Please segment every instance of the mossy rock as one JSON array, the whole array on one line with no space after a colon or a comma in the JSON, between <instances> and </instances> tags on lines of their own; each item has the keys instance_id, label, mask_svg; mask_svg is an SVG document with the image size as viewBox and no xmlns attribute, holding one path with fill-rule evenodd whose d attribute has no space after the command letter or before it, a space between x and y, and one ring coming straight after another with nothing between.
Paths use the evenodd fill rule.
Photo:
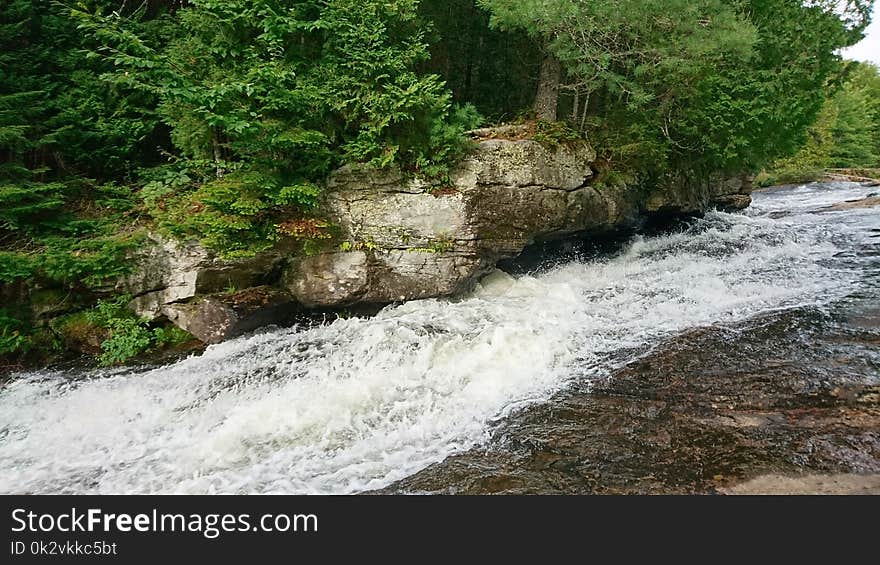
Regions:
<instances>
[{"instance_id":1,"label":"mossy rock","mask_svg":"<svg viewBox=\"0 0 880 565\"><path fill-rule=\"evenodd\" d=\"M70 292L57 289L44 289L31 292L29 298L30 306L34 319L37 320L55 317L76 310L79 302Z\"/></svg>"},{"instance_id":2,"label":"mossy rock","mask_svg":"<svg viewBox=\"0 0 880 565\"><path fill-rule=\"evenodd\" d=\"M91 322L85 312L81 312L53 319L50 323L51 329L60 339L66 349L94 356L100 355L102 351L102 345L110 336L110 331Z\"/></svg>"}]
</instances>

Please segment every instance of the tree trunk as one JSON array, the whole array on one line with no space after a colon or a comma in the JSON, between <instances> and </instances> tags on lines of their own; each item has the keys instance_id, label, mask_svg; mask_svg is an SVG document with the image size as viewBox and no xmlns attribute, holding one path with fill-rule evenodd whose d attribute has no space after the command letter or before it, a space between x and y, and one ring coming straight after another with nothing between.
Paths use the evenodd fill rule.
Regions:
<instances>
[{"instance_id":1,"label":"tree trunk","mask_svg":"<svg viewBox=\"0 0 880 565\"><path fill-rule=\"evenodd\" d=\"M586 131L586 123L588 116L590 101L590 96L589 92L586 96L586 100L583 101L582 116L580 122L580 131Z\"/></svg>"},{"instance_id":2,"label":"tree trunk","mask_svg":"<svg viewBox=\"0 0 880 565\"><path fill-rule=\"evenodd\" d=\"M557 121L557 110L559 95L559 91L562 75L562 67L560 62L556 58L549 54L545 54L542 61L540 73L538 89L533 108L538 120Z\"/></svg>"}]
</instances>

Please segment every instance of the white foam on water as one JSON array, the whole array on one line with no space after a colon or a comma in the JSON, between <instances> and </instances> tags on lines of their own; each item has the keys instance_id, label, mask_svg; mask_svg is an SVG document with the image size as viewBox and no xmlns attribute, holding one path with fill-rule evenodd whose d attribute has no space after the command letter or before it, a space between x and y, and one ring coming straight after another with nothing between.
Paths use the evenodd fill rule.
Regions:
<instances>
[{"instance_id":1,"label":"white foam on water","mask_svg":"<svg viewBox=\"0 0 880 565\"><path fill-rule=\"evenodd\" d=\"M118 371L87 374L37 373L19 377L0 391L0 493L354 493L382 487L486 440L493 421L517 407L546 399L572 382L603 374L615 352L651 344L689 328L738 322L768 311L824 302L845 295L856 283L859 274L830 260L846 246L848 225L799 214L773 220L765 214L810 196L793 191L759 196L755 210L746 215L711 214L695 229L656 238L636 238L621 255L590 262L572 262L534 276L491 275L472 296L459 301L428 300L387 308L374 318L341 320L313 329L272 331L212 347L202 356L145 372Z\"/></svg>"}]
</instances>

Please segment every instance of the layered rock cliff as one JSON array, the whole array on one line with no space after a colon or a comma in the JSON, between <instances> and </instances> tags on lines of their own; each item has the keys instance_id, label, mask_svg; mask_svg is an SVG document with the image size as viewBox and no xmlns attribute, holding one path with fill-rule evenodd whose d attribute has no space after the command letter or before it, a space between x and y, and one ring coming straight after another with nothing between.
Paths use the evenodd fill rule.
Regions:
<instances>
[{"instance_id":1,"label":"layered rock cliff","mask_svg":"<svg viewBox=\"0 0 880 565\"><path fill-rule=\"evenodd\" d=\"M194 243L177 243L154 237L135 260L140 267L118 286L136 297L130 307L148 318L166 317L204 342L214 343L269 323L284 323L301 311L334 309L456 295L468 291L501 260L519 255L528 246L537 242L605 232L632 224L643 214L696 214L711 207L744 208L750 204L751 183L742 179L716 179L696 184L672 178L651 190L597 187L592 166L597 155L586 142L549 146L530 140L489 139L479 142L473 153L453 172L451 185L441 190L399 173L349 166L336 171L328 181L325 209L342 234L332 248L312 256L298 256L281 247L250 259L228 261Z\"/></svg>"}]
</instances>

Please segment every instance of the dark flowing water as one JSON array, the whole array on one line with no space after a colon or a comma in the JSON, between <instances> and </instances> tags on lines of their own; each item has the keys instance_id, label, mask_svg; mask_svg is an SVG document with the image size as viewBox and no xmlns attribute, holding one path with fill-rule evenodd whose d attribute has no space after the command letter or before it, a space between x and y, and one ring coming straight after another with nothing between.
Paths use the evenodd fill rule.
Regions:
<instances>
[{"instance_id":1,"label":"dark flowing water","mask_svg":"<svg viewBox=\"0 0 880 565\"><path fill-rule=\"evenodd\" d=\"M154 493L163 492L355 493L382 489L386 492L709 492L762 473L877 473L880 444L879 324L880 215L877 209L825 210L831 204L866 196L872 189L847 183L758 193L754 207L744 214L713 213L676 233L631 240L620 252L591 259L571 259L527 275L491 275L473 295L457 301L429 300L388 308L374 318L341 320L322 327L268 332L211 348L205 355L159 369L87 373L42 372L21 376L0 390L0 492Z\"/></svg>"}]
</instances>

